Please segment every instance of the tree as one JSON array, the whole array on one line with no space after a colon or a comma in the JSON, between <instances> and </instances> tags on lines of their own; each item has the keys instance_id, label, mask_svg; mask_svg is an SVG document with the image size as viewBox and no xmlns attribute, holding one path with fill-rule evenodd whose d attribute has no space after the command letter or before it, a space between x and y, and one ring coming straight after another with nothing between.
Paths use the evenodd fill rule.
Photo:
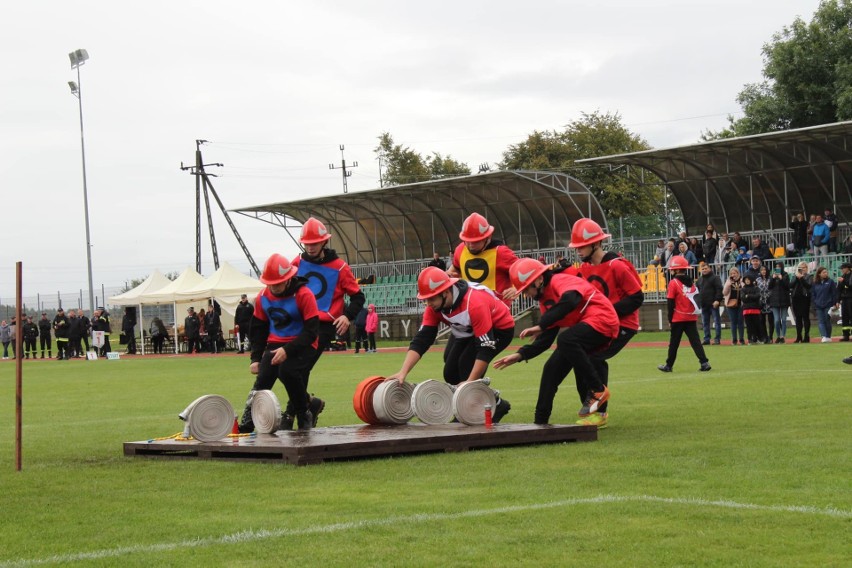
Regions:
<instances>
[{"instance_id":1,"label":"tree","mask_svg":"<svg viewBox=\"0 0 852 568\"><path fill-rule=\"evenodd\" d=\"M646 150L651 148L639 135L631 133L622 123L619 113L602 113L596 111L590 114L583 113L582 118L569 123L563 132L556 131L534 132L524 142L511 146L504 153L500 167L504 169L524 169L569 172L585 184L599 201L607 218L625 217L629 215L661 214L661 190L654 185L658 180L646 177L643 184L639 170L624 168L613 171L607 166L575 166L575 161L581 159Z\"/></svg>"},{"instance_id":2,"label":"tree","mask_svg":"<svg viewBox=\"0 0 852 568\"><path fill-rule=\"evenodd\" d=\"M413 183L450 176L469 175L471 170L466 164L456 161L449 155L445 157L438 153L434 153L431 157L425 159L418 153L410 148L395 144L392 137L389 133L385 132L378 137L379 143L374 150L380 162L380 166L383 170L381 185L385 187Z\"/></svg>"},{"instance_id":3,"label":"tree","mask_svg":"<svg viewBox=\"0 0 852 568\"><path fill-rule=\"evenodd\" d=\"M729 126L717 132L709 131L702 134L703 140L709 140L749 135L792 128L798 128L852 119L852 0L822 0L809 24L797 18L763 46L764 65L762 82L745 85L736 99L745 113L742 118L728 117Z\"/></svg>"}]
</instances>

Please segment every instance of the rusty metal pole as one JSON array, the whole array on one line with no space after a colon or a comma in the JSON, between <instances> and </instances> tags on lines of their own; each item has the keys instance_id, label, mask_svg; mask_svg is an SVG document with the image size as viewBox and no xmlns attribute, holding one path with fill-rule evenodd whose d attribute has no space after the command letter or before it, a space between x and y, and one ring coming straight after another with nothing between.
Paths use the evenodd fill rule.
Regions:
<instances>
[{"instance_id":1,"label":"rusty metal pole","mask_svg":"<svg viewBox=\"0 0 852 568\"><path fill-rule=\"evenodd\" d=\"M21 471L22 467L22 380L23 360L22 356L23 350L22 300L22 261L17 261L16 266L16 335L15 339L16 371L16 423L15 446L15 463L16 471ZM20 351L17 350L21 347Z\"/></svg>"}]
</instances>

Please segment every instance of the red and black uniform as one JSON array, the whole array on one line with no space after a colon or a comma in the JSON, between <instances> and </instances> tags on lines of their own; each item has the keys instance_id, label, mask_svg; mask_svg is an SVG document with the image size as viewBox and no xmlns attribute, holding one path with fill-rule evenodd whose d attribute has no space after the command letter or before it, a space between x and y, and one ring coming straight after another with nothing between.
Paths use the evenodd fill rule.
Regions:
<instances>
[{"instance_id":1,"label":"red and black uniform","mask_svg":"<svg viewBox=\"0 0 852 568\"><path fill-rule=\"evenodd\" d=\"M306 280L308 289L315 295L319 317L318 344L311 367L315 365L321 354L336 338L337 334L333 322L343 314L353 323L365 303L365 298L348 264L338 256L333 249L324 248L321 258L311 258L305 253L293 259L292 264L298 268L297 276ZM343 299L346 295L349 300L347 305Z\"/></svg>"},{"instance_id":2,"label":"red and black uniform","mask_svg":"<svg viewBox=\"0 0 852 568\"><path fill-rule=\"evenodd\" d=\"M521 360L532 359L548 349L556 339L557 346L543 368L535 414L535 424L547 424L552 413L553 401L560 385L569 372L574 369L578 392L585 393L580 397L585 401L594 393L605 390L596 368L591 359L592 353L604 351L618 335L619 329L618 317L611 302L589 282L571 274L547 272L543 273L544 283L539 301L542 315L538 325L543 330L532 344L523 346L518 350ZM560 333L561 327L566 329Z\"/></svg>"},{"instance_id":3,"label":"red and black uniform","mask_svg":"<svg viewBox=\"0 0 852 568\"><path fill-rule=\"evenodd\" d=\"M436 341L439 324L444 323L450 327L454 340L445 353L443 377L446 382L454 385L464 381L469 377L476 360L489 362L510 344L514 335L515 322L507 306L495 296L493 292L484 286L460 280L452 286L453 300L449 309L437 311L426 305L421 326L409 345L409 350L417 352L421 357Z\"/></svg>"},{"instance_id":4,"label":"red and black uniform","mask_svg":"<svg viewBox=\"0 0 852 568\"><path fill-rule=\"evenodd\" d=\"M296 277L284 296L274 296L267 287L257 295L249 331L252 363L259 363L258 373L247 402L241 425L241 431L252 431L246 425L251 423L251 404L255 391L271 389L277 379L281 381L287 391L289 403L295 413L302 414L308 409L309 397L306 389L307 379L318 345L319 314L316 300L305 279ZM272 365L273 351L283 348L287 354L285 361L277 365Z\"/></svg>"},{"instance_id":5,"label":"red and black uniform","mask_svg":"<svg viewBox=\"0 0 852 568\"><path fill-rule=\"evenodd\" d=\"M469 282L479 283L494 291L501 300L507 305L511 305L511 301L503 300L502 295L505 290L512 287L509 277L509 268L518 259L513 251L499 240L491 240L484 250L474 255L468 249L465 243L458 244L453 255L453 266L458 272L460 278Z\"/></svg>"},{"instance_id":6,"label":"red and black uniform","mask_svg":"<svg viewBox=\"0 0 852 568\"><path fill-rule=\"evenodd\" d=\"M626 259L613 252L606 252L600 264L583 263L577 272L579 276L588 281L601 291L612 303L619 320L619 334L606 349L596 353L592 357L603 384L608 386L608 367L607 360L620 352L638 331L639 327L638 311L644 301L641 282L634 266ZM607 412L608 401L599 406L599 412L603 413ZM581 399L585 393L579 392Z\"/></svg>"},{"instance_id":7,"label":"red and black uniform","mask_svg":"<svg viewBox=\"0 0 852 568\"><path fill-rule=\"evenodd\" d=\"M699 335L696 324L700 310L697 304L696 297L699 291L688 274L675 274L668 285L667 292L668 320L671 325L670 340L666 364L669 368L673 367L682 335L686 335L697 358L702 365L708 362Z\"/></svg>"}]
</instances>

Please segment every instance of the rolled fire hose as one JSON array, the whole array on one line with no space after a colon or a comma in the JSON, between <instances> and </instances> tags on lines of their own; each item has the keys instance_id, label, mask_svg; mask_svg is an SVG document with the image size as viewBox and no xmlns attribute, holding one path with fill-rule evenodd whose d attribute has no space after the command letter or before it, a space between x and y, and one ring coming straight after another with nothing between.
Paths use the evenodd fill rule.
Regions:
<instances>
[{"instance_id":1,"label":"rolled fire hose","mask_svg":"<svg viewBox=\"0 0 852 568\"><path fill-rule=\"evenodd\" d=\"M373 394L373 410L381 423L390 424L404 424L414 416L411 403L414 386L409 383L401 383L394 379L380 383Z\"/></svg>"},{"instance_id":2,"label":"rolled fire hose","mask_svg":"<svg viewBox=\"0 0 852 568\"><path fill-rule=\"evenodd\" d=\"M454 415L453 408L453 390L451 386L443 381L427 380L415 386L412 393L411 403L414 413L420 421L426 424L445 424L451 421Z\"/></svg>"},{"instance_id":3,"label":"rolled fire hose","mask_svg":"<svg viewBox=\"0 0 852 568\"><path fill-rule=\"evenodd\" d=\"M275 432L280 429L281 419L281 407L277 396L270 390L260 390L255 392L251 407L251 414L256 432L266 434Z\"/></svg>"},{"instance_id":4,"label":"rolled fire hose","mask_svg":"<svg viewBox=\"0 0 852 568\"><path fill-rule=\"evenodd\" d=\"M485 406L489 404L493 410L496 404L496 397L494 391L482 380L465 382L457 386L452 398L453 413L458 421L467 425L481 425L485 423Z\"/></svg>"},{"instance_id":5,"label":"rolled fire hose","mask_svg":"<svg viewBox=\"0 0 852 568\"><path fill-rule=\"evenodd\" d=\"M368 424L375 425L380 424L380 421L376 415L373 408L373 394L378 385L387 380L382 376L371 376L360 382L356 388L353 398L353 406L357 416L364 422Z\"/></svg>"},{"instance_id":6,"label":"rolled fire hose","mask_svg":"<svg viewBox=\"0 0 852 568\"><path fill-rule=\"evenodd\" d=\"M224 397L217 395L204 395L192 402L184 411L179 414L179 418L186 422L188 433L197 440L203 442L217 441L226 437L232 431L235 415L232 405Z\"/></svg>"}]
</instances>

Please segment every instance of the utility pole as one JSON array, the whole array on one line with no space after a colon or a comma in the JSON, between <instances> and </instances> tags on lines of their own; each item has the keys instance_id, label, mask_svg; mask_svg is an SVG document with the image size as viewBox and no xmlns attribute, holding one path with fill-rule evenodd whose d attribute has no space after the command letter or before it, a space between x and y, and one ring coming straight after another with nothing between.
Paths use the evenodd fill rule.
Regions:
<instances>
[{"instance_id":1,"label":"utility pole","mask_svg":"<svg viewBox=\"0 0 852 568\"><path fill-rule=\"evenodd\" d=\"M250 264L255 273L259 276L260 272L256 264L213 186L210 177L218 177L214 174L207 173L204 168L210 166L223 167L223 163L204 164L200 149L201 145L209 141L203 140L196 140L196 166L185 166L181 162L181 170L190 170L190 173L196 177L196 271L201 273L201 196L203 192L215 269L220 267L208 192L212 194L224 216Z\"/></svg>"},{"instance_id":2,"label":"utility pole","mask_svg":"<svg viewBox=\"0 0 852 568\"><path fill-rule=\"evenodd\" d=\"M355 167L359 167L357 161L352 163L352 165L348 166L346 164L345 158L343 153L344 149L344 145L340 144L339 148L341 152L341 166L338 168L342 170L343 190L343 194L348 193L347 178L351 176L352 172L348 170ZM329 164L329 169L331 170L338 169L334 164Z\"/></svg>"}]
</instances>

